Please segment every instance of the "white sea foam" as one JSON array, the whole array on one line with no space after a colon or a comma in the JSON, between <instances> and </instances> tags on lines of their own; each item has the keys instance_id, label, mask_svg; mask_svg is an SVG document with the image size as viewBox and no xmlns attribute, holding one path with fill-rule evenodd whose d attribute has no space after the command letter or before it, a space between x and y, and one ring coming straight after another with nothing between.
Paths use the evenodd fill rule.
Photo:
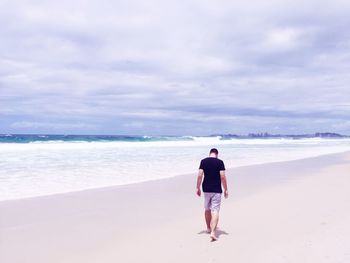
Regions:
<instances>
[{"instance_id":1,"label":"white sea foam","mask_svg":"<svg viewBox=\"0 0 350 263\"><path fill-rule=\"evenodd\" d=\"M126 184L175 176L179 174L191 173L195 174L200 159L206 156L211 147L217 147L220 152L220 157L224 160L227 167L232 167L276 161L290 160L350 150L350 139L325 139L317 138L292 140L294 139L236 139L222 140L218 137L193 137L194 140L130 142L121 141L105 142L98 141L90 142L44 141L37 143L0 143L0 200L13 199L73 191L106 186Z\"/></svg>"}]
</instances>

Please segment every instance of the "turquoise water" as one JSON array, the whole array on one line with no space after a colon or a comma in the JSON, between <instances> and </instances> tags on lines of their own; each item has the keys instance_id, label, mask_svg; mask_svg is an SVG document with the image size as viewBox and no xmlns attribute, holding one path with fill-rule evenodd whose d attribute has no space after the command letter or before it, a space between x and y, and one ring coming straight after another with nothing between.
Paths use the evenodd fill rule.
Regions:
<instances>
[{"instance_id":1,"label":"turquoise water","mask_svg":"<svg viewBox=\"0 0 350 263\"><path fill-rule=\"evenodd\" d=\"M50 134L46 135L42 134L0 134L0 143L22 143L45 142L106 142L116 142L120 141L131 142L161 141L179 141L193 140L192 136L141 136L119 135L56 135Z\"/></svg>"}]
</instances>

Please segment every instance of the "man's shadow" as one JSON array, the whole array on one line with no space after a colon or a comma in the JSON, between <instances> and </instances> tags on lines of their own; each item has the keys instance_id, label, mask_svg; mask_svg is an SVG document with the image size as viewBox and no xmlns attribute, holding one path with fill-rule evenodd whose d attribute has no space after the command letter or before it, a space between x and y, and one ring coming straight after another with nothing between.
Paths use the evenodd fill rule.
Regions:
<instances>
[{"instance_id":1,"label":"man's shadow","mask_svg":"<svg viewBox=\"0 0 350 263\"><path fill-rule=\"evenodd\" d=\"M225 231L217 228L216 231L216 235L218 239L221 235L228 235L230 234ZM206 230L203 230L197 233L198 234L208 234Z\"/></svg>"}]
</instances>

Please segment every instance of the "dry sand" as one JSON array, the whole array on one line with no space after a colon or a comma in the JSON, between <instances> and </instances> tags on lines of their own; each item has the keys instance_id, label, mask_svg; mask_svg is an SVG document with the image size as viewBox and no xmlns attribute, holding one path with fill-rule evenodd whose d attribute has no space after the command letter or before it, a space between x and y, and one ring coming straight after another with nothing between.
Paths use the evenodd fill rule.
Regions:
<instances>
[{"instance_id":1,"label":"dry sand","mask_svg":"<svg viewBox=\"0 0 350 263\"><path fill-rule=\"evenodd\" d=\"M219 240L211 243L207 233L203 215L203 197L199 198L195 194L196 173L155 181L124 186L111 187L42 197L0 202L0 263L71 263L147 262L205 262L274 263L293 262L297 263L350 262L350 152L293 161L250 166L231 169L227 171L230 195L228 199L223 199L218 230Z\"/></svg>"}]
</instances>

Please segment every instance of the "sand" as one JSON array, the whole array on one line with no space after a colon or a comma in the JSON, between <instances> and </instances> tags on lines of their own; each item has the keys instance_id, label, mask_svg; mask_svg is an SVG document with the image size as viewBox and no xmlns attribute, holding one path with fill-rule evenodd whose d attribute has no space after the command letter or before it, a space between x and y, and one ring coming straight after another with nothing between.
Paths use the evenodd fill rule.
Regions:
<instances>
[{"instance_id":1,"label":"sand","mask_svg":"<svg viewBox=\"0 0 350 263\"><path fill-rule=\"evenodd\" d=\"M97 262L101 263L118 262L250 262L254 263L311 262L350 262L350 152L292 161L258 165L236 168L227 170L230 197L222 202L218 232L219 240L211 243L207 233L203 215L203 196L199 198L195 195L196 173L156 181L40 197L0 202L0 262L9 263L52 263L61 262L83 263Z\"/></svg>"}]
</instances>

